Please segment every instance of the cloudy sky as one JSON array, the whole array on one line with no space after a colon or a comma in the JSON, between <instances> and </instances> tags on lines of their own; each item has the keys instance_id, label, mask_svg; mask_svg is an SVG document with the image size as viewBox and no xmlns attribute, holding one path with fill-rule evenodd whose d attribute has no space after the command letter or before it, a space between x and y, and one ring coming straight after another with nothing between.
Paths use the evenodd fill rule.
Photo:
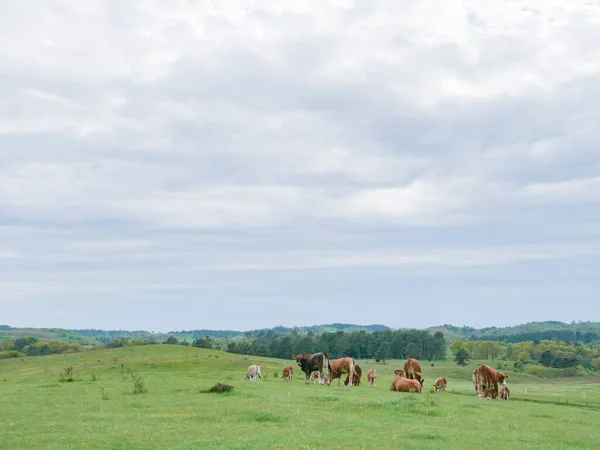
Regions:
<instances>
[{"instance_id":1,"label":"cloudy sky","mask_svg":"<svg viewBox=\"0 0 600 450\"><path fill-rule=\"evenodd\" d=\"M600 320L600 2L596 0L380 1L372 0L236 1L5 0L0 9L0 323L16 326L168 330L207 328L247 329L340 322L422 328L445 323L476 326L507 325L537 320Z\"/></svg>"}]
</instances>

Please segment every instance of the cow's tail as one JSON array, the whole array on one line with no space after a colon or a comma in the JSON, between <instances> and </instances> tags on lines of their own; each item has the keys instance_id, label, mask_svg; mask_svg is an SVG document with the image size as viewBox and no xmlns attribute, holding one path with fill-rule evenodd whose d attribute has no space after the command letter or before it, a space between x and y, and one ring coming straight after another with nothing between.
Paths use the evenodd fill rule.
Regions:
<instances>
[{"instance_id":1,"label":"cow's tail","mask_svg":"<svg viewBox=\"0 0 600 450\"><path fill-rule=\"evenodd\" d=\"M472 380L474 387L476 393L478 397L480 397L480 393L478 384L477 375L477 369L474 369L472 372Z\"/></svg>"},{"instance_id":2,"label":"cow's tail","mask_svg":"<svg viewBox=\"0 0 600 450\"><path fill-rule=\"evenodd\" d=\"M329 377L331 372L331 366L329 357L327 353L323 351L323 376L326 381L326 384L330 385L330 381Z\"/></svg>"},{"instance_id":3,"label":"cow's tail","mask_svg":"<svg viewBox=\"0 0 600 450\"><path fill-rule=\"evenodd\" d=\"M260 381L261 379L261 375L260 366L257 366L257 376Z\"/></svg>"}]
</instances>

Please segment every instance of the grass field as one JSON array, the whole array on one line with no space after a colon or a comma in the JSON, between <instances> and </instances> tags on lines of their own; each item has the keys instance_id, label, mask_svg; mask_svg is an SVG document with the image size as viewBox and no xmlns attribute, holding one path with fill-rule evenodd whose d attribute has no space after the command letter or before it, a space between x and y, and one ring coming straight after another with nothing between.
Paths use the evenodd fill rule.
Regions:
<instances>
[{"instance_id":1,"label":"grass field","mask_svg":"<svg viewBox=\"0 0 600 450\"><path fill-rule=\"evenodd\" d=\"M0 361L0 449L164 449L337 448L354 449L419 448L490 448L517 449L600 448L600 381L593 377L546 380L508 371L512 397L510 401L483 401L475 398L469 372L482 361L475 361L463 369L450 362L422 363L427 384L422 395L389 392L394 367L401 367L401 361L391 361L384 365L359 360L363 370L363 384L359 387L305 385L303 374L297 370L292 383L284 383L272 374L293 361L251 357L181 346L156 345L105 350L78 354L37 357ZM126 373L129 366L144 377L146 393L134 395L132 378ZM264 379L260 382L244 382L247 365L259 363ZM232 393L216 394L200 393L217 382L235 385ZM449 379L448 393L434 393L430 386L439 375ZM378 371L377 388L371 389L366 384L366 370L372 367ZM59 382L65 366L73 366L73 382Z\"/></svg>"}]
</instances>

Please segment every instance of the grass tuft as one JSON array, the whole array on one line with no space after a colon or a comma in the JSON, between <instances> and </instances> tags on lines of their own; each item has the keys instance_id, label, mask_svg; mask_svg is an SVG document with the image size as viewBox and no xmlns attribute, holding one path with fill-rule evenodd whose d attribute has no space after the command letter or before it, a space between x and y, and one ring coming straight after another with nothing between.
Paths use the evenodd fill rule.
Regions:
<instances>
[{"instance_id":1,"label":"grass tuft","mask_svg":"<svg viewBox=\"0 0 600 450\"><path fill-rule=\"evenodd\" d=\"M234 388L234 386L229 385L218 382L210 388L205 390L202 390L201 393L220 393L231 392Z\"/></svg>"}]
</instances>

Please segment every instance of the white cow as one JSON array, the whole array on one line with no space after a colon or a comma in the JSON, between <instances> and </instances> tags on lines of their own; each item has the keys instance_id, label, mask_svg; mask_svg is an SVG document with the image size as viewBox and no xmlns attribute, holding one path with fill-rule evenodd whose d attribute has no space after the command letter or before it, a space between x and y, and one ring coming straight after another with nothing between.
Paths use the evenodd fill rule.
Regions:
<instances>
[{"instance_id":1,"label":"white cow","mask_svg":"<svg viewBox=\"0 0 600 450\"><path fill-rule=\"evenodd\" d=\"M260 366L258 365L250 365L247 370L247 374L245 378L246 381L250 380L251 381L255 381L256 379L260 380L261 378Z\"/></svg>"}]
</instances>

